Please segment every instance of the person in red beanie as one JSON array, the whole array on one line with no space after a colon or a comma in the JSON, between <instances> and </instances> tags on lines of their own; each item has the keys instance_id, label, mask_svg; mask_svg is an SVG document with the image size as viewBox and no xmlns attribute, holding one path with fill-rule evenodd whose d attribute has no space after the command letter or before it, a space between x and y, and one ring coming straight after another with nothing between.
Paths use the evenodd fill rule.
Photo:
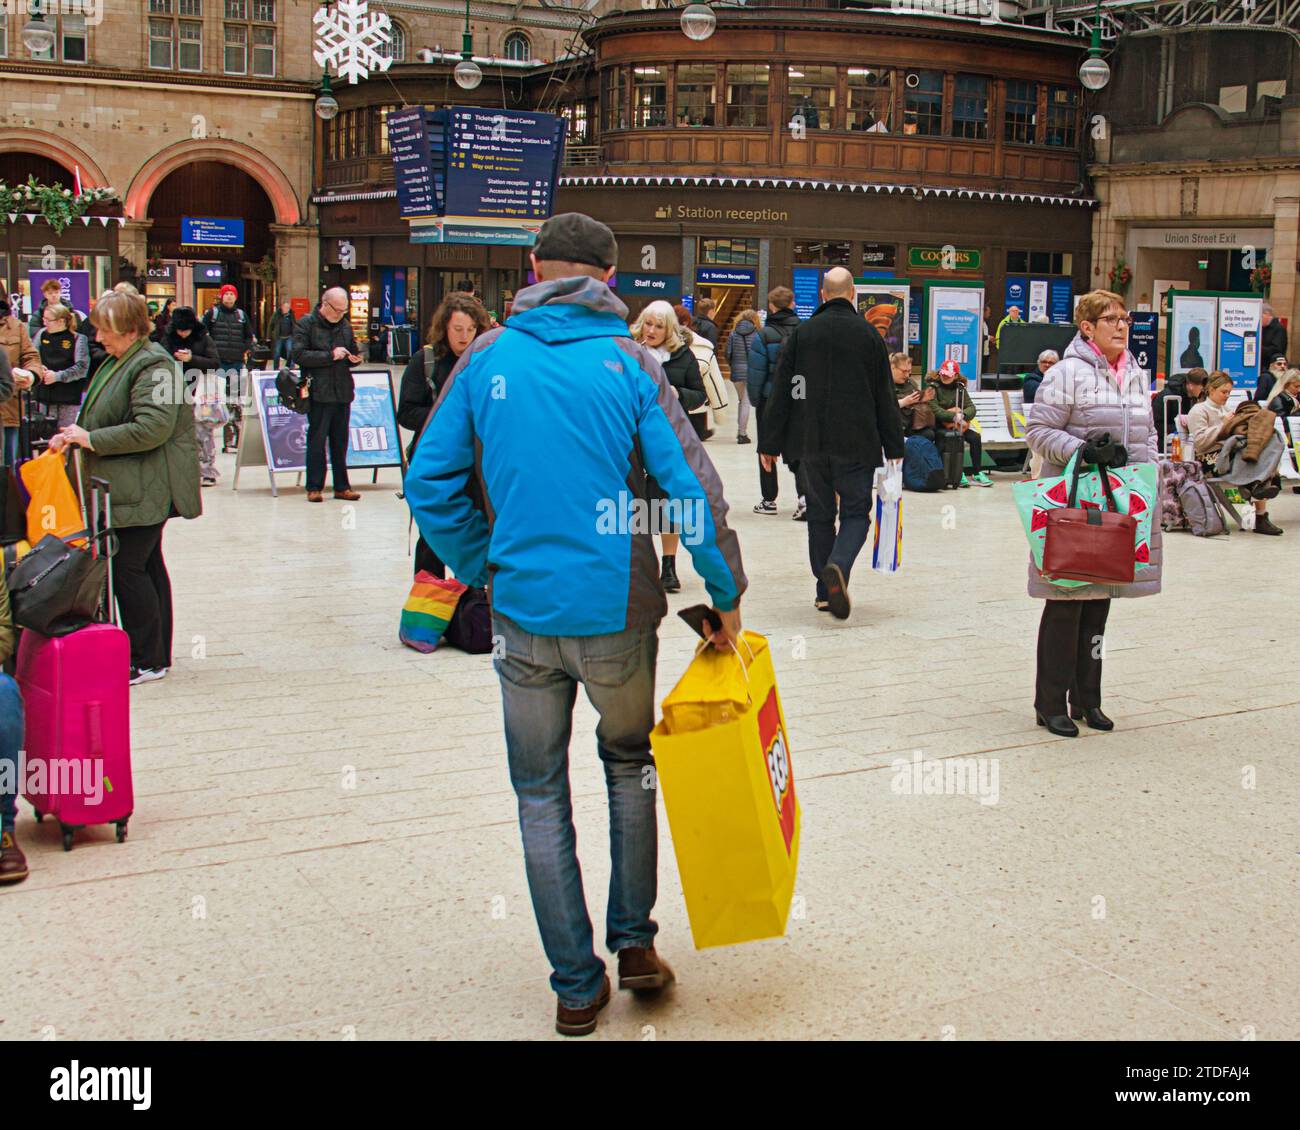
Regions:
<instances>
[{"instance_id":1,"label":"person in red beanie","mask_svg":"<svg viewBox=\"0 0 1300 1130\"><path fill-rule=\"evenodd\" d=\"M233 284L224 284L219 291L219 303L204 314L202 323L212 338L222 364L217 371L226 377L228 399L235 399L240 391L240 372L256 340L249 317L238 305L238 290Z\"/></svg>"}]
</instances>

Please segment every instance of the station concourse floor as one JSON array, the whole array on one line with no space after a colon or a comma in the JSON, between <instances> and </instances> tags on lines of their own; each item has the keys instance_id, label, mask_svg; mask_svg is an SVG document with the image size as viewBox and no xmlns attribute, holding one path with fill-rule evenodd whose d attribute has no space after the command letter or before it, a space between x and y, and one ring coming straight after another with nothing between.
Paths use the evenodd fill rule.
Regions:
<instances>
[{"instance_id":1,"label":"station concourse floor","mask_svg":"<svg viewBox=\"0 0 1300 1130\"><path fill-rule=\"evenodd\" d=\"M723 478L750 580L743 621L769 637L788 724L803 829L795 907L785 938L721 949L693 949L666 818L660 813L659 948L677 969L678 985L656 1003L615 992L594 1039L1295 1039L1300 1036L1298 828L1300 705L1293 592L1300 542L1300 497L1286 491L1270 508L1285 537L1167 535L1163 595L1113 604L1107 640L1104 703L1118 729L1061 740L1034 725L1032 690L1038 605L1025 595L1026 549L1005 473L993 488L904 497L904 571L894 578L873 574L865 557L852 578L853 618L841 623L813 610L804 525L791 522L793 481L783 469L779 517L759 517L755 446L736 446L730 420L706 447ZM27 882L0 891L0 920L10 977L0 1039L553 1039L554 999L530 906L490 657L404 649L395 631L411 573L397 471L354 475L362 501L309 506L289 475L273 500L261 468L248 469L232 493L233 456L222 456L223 484L203 492L204 518L169 523L164 544L175 591L175 667L167 680L131 689L136 810L124 845L106 827L79 832L71 854L22 801L17 833L33 869ZM598 943L608 881L607 808L590 707L580 694L570 758L579 849ZM997 796L904 794L893 763L920 751L925 760L977 756L997 766ZM673 686L693 651L689 630L671 613L662 626L657 699ZM683 549L676 609L706 598Z\"/></svg>"}]
</instances>

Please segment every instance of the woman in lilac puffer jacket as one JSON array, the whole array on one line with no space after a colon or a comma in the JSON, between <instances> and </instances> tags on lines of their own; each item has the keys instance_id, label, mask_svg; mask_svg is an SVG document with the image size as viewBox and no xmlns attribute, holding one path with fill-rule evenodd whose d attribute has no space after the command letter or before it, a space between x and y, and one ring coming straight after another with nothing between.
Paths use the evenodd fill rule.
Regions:
<instances>
[{"instance_id":1,"label":"woman in lilac puffer jacket","mask_svg":"<svg viewBox=\"0 0 1300 1130\"><path fill-rule=\"evenodd\" d=\"M1158 442L1152 415L1148 378L1128 350L1129 321L1121 295L1099 289L1080 298L1077 311L1079 331L1059 362L1049 369L1027 416L1026 440L1031 450L1043 457L1042 477L1059 476L1075 451L1106 433L1126 449L1128 463L1155 462ZM1078 736L1073 720L1084 720L1094 729L1111 730L1114 724L1101 711L1102 644L1111 598L1155 595L1161 588L1162 542L1159 523L1152 523L1149 566L1138 571L1132 584L1061 588L1044 581L1030 561L1028 595L1045 600L1038 641L1035 707L1039 724L1062 736Z\"/></svg>"}]
</instances>

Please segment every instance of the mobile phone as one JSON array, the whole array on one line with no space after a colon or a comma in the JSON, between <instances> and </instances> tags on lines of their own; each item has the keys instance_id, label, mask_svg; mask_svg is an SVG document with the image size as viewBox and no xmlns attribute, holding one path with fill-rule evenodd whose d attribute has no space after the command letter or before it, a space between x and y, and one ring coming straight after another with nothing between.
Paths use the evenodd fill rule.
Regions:
<instances>
[{"instance_id":1,"label":"mobile phone","mask_svg":"<svg viewBox=\"0 0 1300 1130\"><path fill-rule=\"evenodd\" d=\"M678 612L678 616L699 635L706 640L710 639L713 633L721 629L722 625L721 621L709 606L704 604L700 604L682 609Z\"/></svg>"}]
</instances>

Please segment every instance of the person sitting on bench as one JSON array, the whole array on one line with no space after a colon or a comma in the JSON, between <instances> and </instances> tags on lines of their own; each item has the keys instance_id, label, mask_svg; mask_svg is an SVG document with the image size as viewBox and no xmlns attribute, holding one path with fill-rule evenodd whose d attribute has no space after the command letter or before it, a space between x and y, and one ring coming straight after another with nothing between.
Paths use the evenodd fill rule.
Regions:
<instances>
[{"instance_id":1,"label":"person sitting on bench","mask_svg":"<svg viewBox=\"0 0 1300 1130\"><path fill-rule=\"evenodd\" d=\"M933 442L935 438L936 417L931 404L935 396L935 390L929 387L923 391L911 377L912 361L908 353L898 352L890 355L890 363L895 393L902 418L905 437L918 435Z\"/></svg>"},{"instance_id":2,"label":"person sitting on bench","mask_svg":"<svg viewBox=\"0 0 1300 1130\"><path fill-rule=\"evenodd\" d=\"M1187 427L1193 441L1195 454L1202 465L1207 479L1211 479L1217 474L1216 463L1227 433L1225 429L1236 413L1227 411L1226 404L1234 388L1232 377L1223 371L1216 371L1208 377L1206 399L1194 406L1189 413ZM1260 534L1276 536L1284 532L1269 519L1266 499L1252 498L1256 513L1254 531Z\"/></svg>"},{"instance_id":3,"label":"person sitting on bench","mask_svg":"<svg viewBox=\"0 0 1300 1130\"><path fill-rule=\"evenodd\" d=\"M972 476L962 475L961 486L975 485L990 488L994 483L982 469L982 444L980 434L972 425L978 411L967 390L966 382L956 362L950 359L944 362L938 371L927 375L927 386L935 390L935 398L931 403L940 429L959 436L970 449Z\"/></svg>"}]
</instances>

